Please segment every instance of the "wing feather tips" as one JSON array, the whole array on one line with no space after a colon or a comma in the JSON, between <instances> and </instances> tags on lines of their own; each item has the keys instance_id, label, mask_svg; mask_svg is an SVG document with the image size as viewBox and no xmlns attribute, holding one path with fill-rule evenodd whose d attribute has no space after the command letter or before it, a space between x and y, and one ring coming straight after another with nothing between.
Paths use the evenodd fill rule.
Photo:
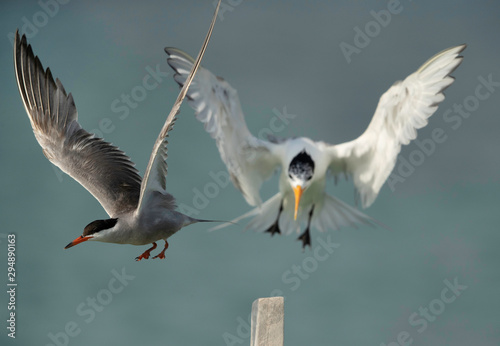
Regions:
<instances>
[{"instance_id":1,"label":"wing feather tips","mask_svg":"<svg viewBox=\"0 0 500 346\"><path fill-rule=\"evenodd\" d=\"M183 51L177 48L173 47L165 47L164 50L172 61L179 60L183 60L191 63L191 64L195 62L193 58Z\"/></svg>"},{"instance_id":2,"label":"wing feather tips","mask_svg":"<svg viewBox=\"0 0 500 346\"><path fill-rule=\"evenodd\" d=\"M30 109L33 102L27 92L26 83L27 74L26 61L25 57L26 53L27 44L25 36L23 35L22 39L19 40L19 36L17 33L16 38L15 53L14 53L16 72L17 83L24 105L27 110Z\"/></svg>"},{"instance_id":3,"label":"wing feather tips","mask_svg":"<svg viewBox=\"0 0 500 346\"><path fill-rule=\"evenodd\" d=\"M416 130L426 126L428 122L427 120L437 109L439 104L445 99L444 92L456 79L450 75L461 63L464 57L459 55L466 47L466 45L460 45L442 51L431 58L417 70L416 75L422 86L420 98L417 102L419 106L417 111L409 120L405 125L399 137L401 144L406 145L412 140L416 138Z\"/></svg>"},{"instance_id":4,"label":"wing feather tips","mask_svg":"<svg viewBox=\"0 0 500 346\"><path fill-rule=\"evenodd\" d=\"M188 91L187 96L189 105L195 110L196 118L204 124L204 129L214 138L218 138L218 124L213 110L208 105L201 92L198 79L201 78L202 66L198 72L198 73L193 80ZM188 54L176 48L168 47L164 51L170 56L167 60L168 63L175 72L174 79L181 88L186 81L188 73L191 68L194 61Z\"/></svg>"},{"instance_id":5,"label":"wing feather tips","mask_svg":"<svg viewBox=\"0 0 500 346\"><path fill-rule=\"evenodd\" d=\"M75 127L67 126L73 121L77 119L76 107L71 92L68 96L59 78L55 80L49 67L45 71L39 57L34 55L31 45L28 44L24 34L20 40L16 32L15 49L14 55L15 59L16 74L19 90L34 130L38 129L45 132L50 128L50 124L57 124L56 128L62 133L68 127L73 129L81 127Z\"/></svg>"},{"instance_id":6,"label":"wing feather tips","mask_svg":"<svg viewBox=\"0 0 500 346\"><path fill-rule=\"evenodd\" d=\"M451 74L461 63L464 57L459 55L466 47L465 43L462 45L453 47L446 49L435 55L428 60L417 70L417 74L424 78L427 78L431 75L435 75L439 78L443 78L445 76Z\"/></svg>"},{"instance_id":7,"label":"wing feather tips","mask_svg":"<svg viewBox=\"0 0 500 346\"><path fill-rule=\"evenodd\" d=\"M184 77L183 83L184 83L190 70L190 68L194 63L193 58L186 53L176 48L168 47L164 49L168 56L167 62L174 71L179 77Z\"/></svg>"},{"instance_id":8,"label":"wing feather tips","mask_svg":"<svg viewBox=\"0 0 500 346\"><path fill-rule=\"evenodd\" d=\"M195 110L197 119L204 123L206 131L213 134L215 121L208 123L212 117L212 111L209 109L200 92L197 79L199 78L202 68L202 66L193 80L186 96L191 107ZM173 77L176 83L181 87L185 84L188 75L194 61L188 54L176 48L168 47L164 50L170 57L166 60L175 73Z\"/></svg>"}]
</instances>

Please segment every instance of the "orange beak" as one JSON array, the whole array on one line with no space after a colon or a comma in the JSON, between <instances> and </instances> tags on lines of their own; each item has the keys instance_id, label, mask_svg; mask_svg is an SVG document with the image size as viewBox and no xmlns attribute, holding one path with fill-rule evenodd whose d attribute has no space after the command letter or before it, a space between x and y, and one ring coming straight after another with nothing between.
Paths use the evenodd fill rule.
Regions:
<instances>
[{"instance_id":1,"label":"orange beak","mask_svg":"<svg viewBox=\"0 0 500 346\"><path fill-rule=\"evenodd\" d=\"M65 248L66 249L67 249L74 246L79 244L92 238L91 236L80 236L68 244Z\"/></svg>"},{"instance_id":2,"label":"orange beak","mask_svg":"<svg viewBox=\"0 0 500 346\"><path fill-rule=\"evenodd\" d=\"M298 219L297 218L298 207L299 205L300 199L304 190L302 188L300 185L295 186L293 189L295 196L295 205L294 216L294 220Z\"/></svg>"}]
</instances>

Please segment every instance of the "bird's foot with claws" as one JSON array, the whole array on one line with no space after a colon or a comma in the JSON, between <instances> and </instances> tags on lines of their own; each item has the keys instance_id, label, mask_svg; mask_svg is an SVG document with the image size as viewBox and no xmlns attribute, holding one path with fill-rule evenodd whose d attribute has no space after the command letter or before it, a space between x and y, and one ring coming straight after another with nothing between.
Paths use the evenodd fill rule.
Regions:
<instances>
[{"instance_id":1,"label":"bird's foot with claws","mask_svg":"<svg viewBox=\"0 0 500 346\"><path fill-rule=\"evenodd\" d=\"M165 259L165 253L164 255L165 250L165 249L163 250L157 255L152 258L154 259L158 258L162 259Z\"/></svg>"},{"instance_id":2,"label":"bird's foot with claws","mask_svg":"<svg viewBox=\"0 0 500 346\"><path fill-rule=\"evenodd\" d=\"M268 229L264 232L272 234L270 235L273 236L277 233L277 234L281 234L281 233L280 229L278 225L278 221L275 222L275 223L268 228Z\"/></svg>"},{"instance_id":3,"label":"bird's foot with claws","mask_svg":"<svg viewBox=\"0 0 500 346\"><path fill-rule=\"evenodd\" d=\"M158 246L154 242L152 247L148 249L134 260L139 261L143 259L149 259L150 255L150 252L156 248Z\"/></svg>"},{"instance_id":4,"label":"bird's foot with claws","mask_svg":"<svg viewBox=\"0 0 500 346\"><path fill-rule=\"evenodd\" d=\"M311 246L311 240L310 235L309 228L308 228L296 239L302 241L302 246L304 250L306 246L312 247Z\"/></svg>"},{"instance_id":5,"label":"bird's foot with claws","mask_svg":"<svg viewBox=\"0 0 500 346\"><path fill-rule=\"evenodd\" d=\"M165 245L163 250L157 255L152 258L154 259L158 258L162 259L165 259L165 251L168 249L169 245L167 241L165 239Z\"/></svg>"},{"instance_id":6,"label":"bird's foot with claws","mask_svg":"<svg viewBox=\"0 0 500 346\"><path fill-rule=\"evenodd\" d=\"M137 261L141 261L143 259L149 259L150 255L150 252L149 251L145 251L144 253L134 259Z\"/></svg>"}]
</instances>

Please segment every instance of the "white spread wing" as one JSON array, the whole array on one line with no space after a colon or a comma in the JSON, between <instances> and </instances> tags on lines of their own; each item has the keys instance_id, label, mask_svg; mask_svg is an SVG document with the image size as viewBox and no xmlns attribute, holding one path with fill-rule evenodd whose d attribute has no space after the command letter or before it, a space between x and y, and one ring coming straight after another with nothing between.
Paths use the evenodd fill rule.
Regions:
<instances>
[{"instance_id":1,"label":"white spread wing","mask_svg":"<svg viewBox=\"0 0 500 346\"><path fill-rule=\"evenodd\" d=\"M463 57L459 55L467 46L461 45L444 50L432 57L414 73L410 75L403 81L398 81L386 92L381 97L374 115L366 131L355 140L341 144L326 147L331 159L330 170L334 175L343 172L353 176L354 183L364 208L372 204L384 183L394 168L401 145L405 145L417 137L417 130L427 125L428 119L437 109L439 103L445 99L443 92L455 79L449 75L460 65Z\"/></svg>"},{"instance_id":2,"label":"white spread wing","mask_svg":"<svg viewBox=\"0 0 500 346\"><path fill-rule=\"evenodd\" d=\"M277 145L252 136L247 127L236 90L231 87L224 79L215 76L205 68L201 67L194 79L188 92L189 105L196 111L196 118L204 123L205 129L215 140L222 159L226 165L234 184L242 193L249 204L253 206L261 204L259 190L263 182L269 178L281 162L275 152ZM188 73L194 60L181 50L174 48L165 48L169 56L168 63L176 72L174 78L180 86L184 85Z\"/></svg>"}]
</instances>

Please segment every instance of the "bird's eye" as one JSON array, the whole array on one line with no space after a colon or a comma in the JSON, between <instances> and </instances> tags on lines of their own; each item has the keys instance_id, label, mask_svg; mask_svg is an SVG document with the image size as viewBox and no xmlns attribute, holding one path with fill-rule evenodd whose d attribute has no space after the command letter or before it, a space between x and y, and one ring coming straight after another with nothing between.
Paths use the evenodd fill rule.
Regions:
<instances>
[{"instance_id":1,"label":"bird's eye","mask_svg":"<svg viewBox=\"0 0 500 346\"><path fill-rule=\"evenodd\" d=\"M288 176L291 180L292 178L292 176L289 172Z\"/></svg>"},{"instance_id":2,"label":"bird's eye","mask_svg":"<svg viewBox=\"0 0 500 346\"><path fill-rule=\"evenodd\" d=\"M309 176L305 179L308 181L312 179L312 176Z\"/></svg>"}]
</instances>

